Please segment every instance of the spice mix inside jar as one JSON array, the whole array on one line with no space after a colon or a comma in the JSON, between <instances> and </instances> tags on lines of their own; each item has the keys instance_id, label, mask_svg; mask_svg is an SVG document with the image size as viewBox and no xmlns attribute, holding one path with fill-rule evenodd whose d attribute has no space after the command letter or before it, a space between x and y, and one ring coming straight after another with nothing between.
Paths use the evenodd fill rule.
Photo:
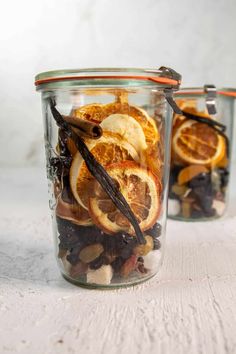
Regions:
<instances>
[{"instance_id":1,"label":"spice mix inside jar","mask_svg":"<svg viewBox=\"0 0 236 354\"><path fill-rule=\"evenodd\" d=\"M45 133L47 172L49 183L50 208L52 212L54 240L59 268L63 276L68 280L78 285L95 288L107 288L131 285L144 281L155 275L160 268L164 252L165 229L167 202L170 149L170 136L172 124L172 108L179 112L172 97L173 91L178 90L181 76L171 69L163 67L159 69L122 69L116 68L55 71L43 73L36 76L36 89L42 93L42 105Z\"/></svg>"}]
</instances>

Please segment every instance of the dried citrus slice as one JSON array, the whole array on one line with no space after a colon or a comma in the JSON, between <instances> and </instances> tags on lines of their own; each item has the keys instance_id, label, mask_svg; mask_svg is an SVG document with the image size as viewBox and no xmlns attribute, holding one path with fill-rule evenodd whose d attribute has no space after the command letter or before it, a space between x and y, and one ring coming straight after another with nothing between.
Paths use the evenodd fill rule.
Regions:
<instances>
[{"instance_id":1,"label":"dried citrus slice","mask_svg":"<svg viewBox=\"0 0 236 354\"><path fill-rule=\"evenodd\" d=\"M225 150L225 154L224 154L222 159L218 162L217 161L216 167L225 168L229 165L229 159L228 159L226 151Z\"/></svg>"},{"instance_id":2,"label":"dried citrus slice","mask_svg":"<svg viewBox=\"0 0 236 354\"><path fill-rule=\"evenodd\" d=\"M146 149L147 147L145 136L141 126L134 118L128 115L124 114L112 114L103 120L100 125L104 130L111 131L117 133L122 136L122 138L126 139L135 149L137 152L141 152L141 151Z\"/></svg>"},{"instance_id":3,"label":"dried citrus slice","mask_svg":"<svg viewBox=\"0 0 236 354\"><path fill-rule=\"evenodd\" d=\"M113 164L107 167L107 171L112 178L116 181L119 186L121 192L130 206L139 223L141 229L144 231L153 226L160 212L160 196L161 190L159 179L147 169L141 168L139 164L131 161L124 161L124 162ZM133 228L128 220L115 206L108 195L100 186L96 181L95 184L95 196L89 199L89 212L94 223L104 231L112 234L121 231L125 231L131 234L135 234Z\"/></svg>"},{"instance_id":4,"label":"dried citrus slice","mask_svg":"<svg viewBox=\"0 0 236 354\"><path fill-rule=\"evenodd\" d=\"M126 160L136 161L140 160L135 148L119 135L111 132L104 131L102 137L97 140L87 140L86 143L88 148L98 161L98 162L104 166L109 164L118 162ZM88 208L88 200L91 195L92 191L93 178L89 172L84 161L78 151L74 156L70 170L70 184L72 192L75 198L80 205L86 209Z\"/></svg>"},{"instance_id":5,"label":"dried citrus slice","mask_svg":"<svg viewBox=\"0 0 236 354\"><path fill-rule=\"evenodd\" d=\"M100 123L106 116L104 109L105 104L96 103L92 103L94 104L89 104L72 110L72 115L79 118L91 121L96 123Z\"/></svg>"},{"instance_id":6,"label":"dried citrus slice","mask_svg":"<svg viewBox=\"0 0 236 354\"><path fill-rule=\"evenodd\" d=\"M124 114L132 117L140 124L142 128L148 145L154 145L159 139L159 133L155 123L154 119L149 116L146 111L137 106L129 105L127 101L120 100L107 104L100 104L96 103L87 105L77 108L72 111L72 115L79 118L88 120L97 123L101 123L104 119L113 114Z\"/></svg>"},{"instance_id":7,"label":"dried citrus slice","mask_svg":"<svg viewBox=\"0 0 236 354\"><path fill-rule=\"evenodd\" d=\"M151 171L159 176L161 170L162 160L159 147L160 142L158 142L152 146L148 146L146 140L143 130L140 124L132 117L128 115L124 114L112 114L103 120L100 125L104 129L114 132L118 133L130 143L136 150L139 154L140 158L140 164L144 167L148 167Z\"/></svg>"},{"instance_id":8,"label":"dried citrus slice","mask_svg":"<svg viewBox=\"0 0 236 354\"><path fill-rule=\"evenodd\" d=\"M205 166L199 165L189 165L181 170L178 176L178 184L181 185L185 184L186 183L201 173L207 173L209 172L207 168Z\"/></svg>"},{"instance_id":9,"label":"dried citrus slice","mask_svg":"<svg viewBox=\"0 0 236 354\"><path fill-rule=\"evenodd\" d=\"M159 141L160 137L156 124L155 120L149 116L145 110L140 108L140 107L135 106L123 105L123 110L129 111L125 114L128 114L132 116L142 127L146 140L148 146L152 146L156 144Z\"/></svg>"},{"instance_id":10,"label":"dried citrus slice","mask_svg":"<svg viewBox=\"0 0 236 354\"><path fill-rule=\"evenodd\" d=\"M183 111L183 110L188 108L193 109L195 109L196 105L196 101L194 100L188 100L180 99L176 99L176 102L179 108ZM186 120L186 117L184 115L178 114L174 114L173 121L173 129L177 128L180 125ZM196 112L197 114L197 111Z\"/></svg>"},{"instance_id":11,"label":"dried citrus slice","mask_svg":"<svg viewBox=\"0 0 236 354\"><path fill-rule=\"evenodd\" d=\"M164 157L162 157L161 148L160 149L161 144L158 144L154 146L149 148L142 153L140 161L140 165L143 167L146 167L151 170L151 172L158 176L160 179L160 177L162 173Z\"/></svg>"},{"instance_id":12,"label":"dried citrus slice","mask_svg":"<svg viewBox=\"0 0 236 354\"><path fill-rule=\"evenodd\" d=\"M76 154L78 150L74 142L71 138L68 138L67 143L67 147L69 151L72 156L72 157Z\"/></svg>"},{"instance_id":13,"label":"dried citrus slice","mask_svg":"<svg viewBox=\"0 0 236 354\"><path fill-rule=\"evenodd\" d=\"M203 123L187 120L180 126L176 129L173 135L172 144L172 149L175 155L183 161L187 163L213 166L224 157L226 146L224 137L218 134L215 129Z\"/></svg>"},{"instance_id":14,"label":"dried citrus slice","mask_svg":"<svg viewBox=\"0 0 236 354\"><path fill-rule=\"evenodd\" d=\"M176 102L178 106L181 110L191 114L196 115L201 117L205 117L210 119L209 114L208 114L206 109L204 110L199 110L197 106L198 101L193 99L177 99ZM184 115L174 114L173 125L173 129L175 129L179 127L187 118Z\"/></svg>"},{"instance_id":15,"label":"dried citrus slice","mask_svg":"<svg viewBox=\"0 0 236 354\"><path fill-rule=\"evenodd\" d=\"M63 200L61 196L60 195L57 201L56 211L56 215L63 219L68 220L75 224L80 225L85 225L83 226L91 225L91 219L87 210L85 209L80 205L76 203L69 203Z\"/></svg>"}]
</instances>

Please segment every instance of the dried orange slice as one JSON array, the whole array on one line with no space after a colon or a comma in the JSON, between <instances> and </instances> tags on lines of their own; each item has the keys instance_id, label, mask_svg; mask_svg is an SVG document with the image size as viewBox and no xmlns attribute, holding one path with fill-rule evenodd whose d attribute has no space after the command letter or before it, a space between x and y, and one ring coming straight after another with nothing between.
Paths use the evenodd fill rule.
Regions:
<instances>
[{"instance_id":1,"label":"dried orange slice","mask_svg":"<svg viewBox=\"0 0 236 354\"><path fill-rule=\"evenodd\" d=\"M194 100L188 100L180 99L176 99L176 102L178 106L182 111L188 108L197 110L196 109L196 101ZM180 125L186 120L186 117L183 115L178 114L174 114L173 121L173 129L177 128ZM197 112L198 111L194 112L197 113Z\"/></svg>"},{"instance_id":2,"label":"dried orange slice","mask_svg":"<svg viewBox=\"0 0 236 354\"><path fill-rule=\"evenodd\" d=\"M140 161L140 165L143 167L145 167L151 170L151 172L158 176L159 179L161 175L162 174L164 157L162 157L161 147L162 146L158 144L146 150L142 153Z\"/></svg>"},{"instance_id":3,"label":"dried orange slice","mask_svg":"<svg viewBox=\"0 0 236 354\"><path fill-rule=\"evenodd\" d=\"M159 179L147 169L141 168L139 164L131 161L127 161L107 166L107 171L112 178L116 181L119 186L121 192L130 206L139 223L141 230L144 231L153 226L160 212L161 203L160 202L160 197L161 189ZM108 195L100 186L96 181L95 184L95 196L89 199L89 211L93 222L105 232L112 234L121 231L125 231L131 234L135 234L133 228L128 220L115 206Z\"/></svg>"},{"instance_id":4,"label":"dried orange slice","mask_svg":"<svg viewBox=\"0 0 236 354\"><path fill-rule=\"evenodd\" d=\"M225 153L226 147L225 139L220 135L211 127L203 123L187 120L181 125L177 128L173 134L172 145L172 150L176 156L186 163L194 164L198 164L206 166L213 166L217 164L223 157Z\"/></svg>"},{"instance_id":5,"label":"dried orange slice","mask_svg":"<svg viewBox=\"0 0 236 354\"><path fill-rule=\"evenodd\" d=\"M210 118L208 113L206 109L204 110L199 110L197 107L197 102L199 101L192 99L177 99L176 102L178 106L181 110L191 114L196 115L202 117ZM173 120L173 129L175 129L179 127L187 118L183 115L175 114Z\"/></svg>"},{"instance_id":6,"label":"dried orange slice","mask_svg":"<svg viewBox=\"0 0 236 354\"><path fill-rule=\"evenodd\" d=\"M154 119L149 116L146 111L137 106L129 105L128 102L119 99L115 102L107 104L91 104L87 105L77 108L72 111L72 115L79 118L88 120L94 122L98 124L101 123L104 119L113 114L124 114L133 117L141 126L143 130L146 139L147 145L154 145L159 139L159 133Z\"/></svg>"},{"instance_id":7,"label":"dried orange slice","mask_svg":"<svg viewBox=\"0 0 236 354\"><path fill-rule=\"evenodd\" d=\"M119 135L114 133L104 131L102 137L97 140L87 140L86 143L88 148L98 161L98 162L104 166L112 163L116 163L125 160L138 161L139 157L134 147ZM86 165L79 152L77 152L74 157L72 163L70 170L70 184L72 192L74 197L77 201L83 208L88 209L88 200L93 190L93 178L87 168Z\"/></svg>"},{"instance_id":8,"label":"dried orange slice","mask_svg":"<svg viewBox=\"0 0 236 354\"><path fill-rule=\"evenodd\" d=\"M229 160L227 156L226 151L225 152L225 153L223 157L216 165L216 167L225 168L229 165Z\"/></svg>"},{"instance_id":9,"label":"dried orange slice","mask_svg":"<svg viewBox=\"0 0 236 354\"><path fill-rule=\"evenodd\" d=\"M99 124L102 120L106 117L104 109L105 104L96 103L92 103L72 110L72 115L76 117L94 122Z\"/></svg>"},{"instance_id":10,"label":"dried orange slice","mask_svg":"<svg viewBox=\"0 0 236 354\"><path fill-rule=\"evenodd\" d=\"M201 173L207 173L209 172L207 168L205 166L199 165L191 165L186 167L181 170L178 176L178 184L181 185L185 184L186 183Z\"/></svg>"}]
</instances>

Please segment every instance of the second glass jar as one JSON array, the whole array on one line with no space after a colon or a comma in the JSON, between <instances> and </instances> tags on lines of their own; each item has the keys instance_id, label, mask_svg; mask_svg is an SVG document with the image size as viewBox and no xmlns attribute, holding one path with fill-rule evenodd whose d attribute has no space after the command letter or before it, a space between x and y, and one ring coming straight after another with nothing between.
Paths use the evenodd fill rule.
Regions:
<instances>
[{"instance_id":1,"label":"second glass jar","mask_svg":"<svg viewBox=\"0 0 236 354\"><path fill-rule=\"evenodd\" d=\"M168 210L168 216L174 219L188 221L199 221L217 218L223 215L226 209L228 197L228 188L230 172L230 162L232 146L232 138L235 91L228 89L220 89L215 91L215 97L211 97L207 91L202 88L191 88L178 91L175 95L176 101L183 113L182 115L175 114L173 121L171 155L171 163L169 193ZM210 86L213 91L215 86Z\"/></svg>"}]
</instances>

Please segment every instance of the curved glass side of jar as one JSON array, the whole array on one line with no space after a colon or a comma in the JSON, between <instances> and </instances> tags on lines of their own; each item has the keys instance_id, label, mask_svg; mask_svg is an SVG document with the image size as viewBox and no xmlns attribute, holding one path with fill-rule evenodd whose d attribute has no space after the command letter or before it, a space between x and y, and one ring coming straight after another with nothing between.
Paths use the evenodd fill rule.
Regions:
<instances>
[{"instance_id":1,"label":"curved glass side of jar","mask_svg":"<svg viewBox=\"0 0 236 354\"><path fill-rule=\"evenodd\" d=\"M142 282L155 275L160 268L164 251L167 194L168 190L166 182L168 180L170 151L170 134L172 123L172 114L162 90L150 88L112 88L100 87L99 88L52 90L42 92L42 96L47 164L47 171L49 183L50 206L52 213L56 255L61 272L66 279L81 286L96 288L104 288L126 286ZM55 123L55 109L70 126L74 134L71 138L66 131ZM100 180L105 178L104 169L112 185L108 189ZM87 150L94 156L99 165L103 166L103 170L94 165ZM134 229L134 222L140 226L141 236ZM123 196L126 201L122 201L117 189ZM98 136L92 135L94 126ZM131 218L126 205L131 208ZM79 144L76 138L76 133L80 137ZM85 155L83 142L87 148Z\"/></svg>"},{"instance_id":2,"label":"curved glass side of jar","mask_svg":"<svg viewBox=\"0 0 236 354\"><path fill-rule=\"evenodd\" d=\"M174 115L172 132L171 161L168 206L168 217L179 220L188 221L202 221L222 217L226 210L228 199L228 188L230 173L230 163L232 147L233 118L234 110L234 98L223 94L217 94L216 101L217 114L211 117L207 111L205 97L204 93L200 94L192 92L188 93L179 91L176 96L176 100L183 112L183 115ZM221 124L215 125L216 121Z\"/></svg>"}]
</instances>

